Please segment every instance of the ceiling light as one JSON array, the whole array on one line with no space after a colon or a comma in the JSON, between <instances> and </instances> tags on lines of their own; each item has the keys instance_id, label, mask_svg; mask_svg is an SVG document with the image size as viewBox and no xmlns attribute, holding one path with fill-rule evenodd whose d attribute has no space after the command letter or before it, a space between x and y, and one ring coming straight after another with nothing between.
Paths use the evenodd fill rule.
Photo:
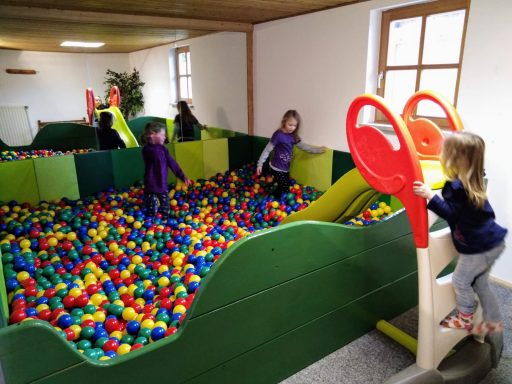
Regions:
<instances>
[{"instance_id":1,"label":"ceiling light","mask_svg":"<svg viewBox=\"0 0 512 384\"><path fill-rule=\"evenodd\" d=\"M66 47L78 47L93 48L97 48L102 46L106 44L102 42L88 42L70 41L66 41L62 43L61 42L61 46Z\"/></svg>"}]
</instances>

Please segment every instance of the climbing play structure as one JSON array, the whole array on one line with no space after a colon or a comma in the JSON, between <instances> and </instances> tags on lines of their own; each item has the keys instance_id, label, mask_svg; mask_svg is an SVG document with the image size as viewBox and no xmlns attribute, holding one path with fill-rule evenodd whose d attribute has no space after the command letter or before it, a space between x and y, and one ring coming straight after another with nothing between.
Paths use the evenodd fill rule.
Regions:
<instances>
[{"instance_id":1,"label":"climbing play structure","mask_svg":"<svg viewBox=\"0 0 512 384\"><path fill-rule=\"evenodd\" d=\"M114 116L114 120L113 129L117 130L121 138L125 143L127 148L138 147L138 142L125 120L119 108L121 101L121 97L119 89L117 86L113 86L110 91L109 102L109 108L103 109L99 111L95 109L95 99L93 90L90 88L86 89L87 114L88 116L89 124L92 124L93 114L99 115L102 112L111 112Z\"/></svg>"},{"instance_id":2,"label":"climbing play structure","mask_svg":"<svg viewBox=\"0 0 512 384\"><path fill-rule=\"evenodd\" d=\"M430 184L434 190L443 186L442 174L438 160L444 133L432 122L423 118L413 119L413 112L420 101L427 100L436 103L445 111L452 131L462 130L463 126L453 106L442 96L430 91L421 91L410 97L404 109L403 118L389 109L382 98L372 95L363 95L355 99L349 109L347 117L347 136L351 154L358 169L369 184L378 191L396 196L404 205L412 228L417 255L419 294L419 315L416 363L387 382L392 383L448 383L453 382L478 383L499 360L502 346L501 333L485 340L469 338L466 331L444 328L438 324L455 308L455 297L451 281L451 275L441 274L450 264L457 253L453 245L448 228L429 232L429 227L437 218L432 214L428 217L425 200L414 195L412 191L413 182L417 180ZM358 126L357 118L360 110L366 106L371 106L383 112L393 128L399 143L399 148L395 149L384 133L369 125ZM481 320L481 313L477 311L476 321ZM389 326L382 326L383 330L393 329Z\"/></svg>"},{"instance_id":3,"label":"climbing play structure","mask_svg":"<svg viewBox=\"0 0 512 384\"><path fill-rule=\"evenodd\" d=\"M412 195L412 181L427 178L427 173L422 168L414 141L401 118L386 109L383 100L363 95L353 102L347 118L347 134L358 170L352 170L353 164L348 154L334 155L330 150L305 161L297 154L292 172L299 182L316 174L315 185L327 190L322 198L303 211L286 219L278 227L254 233L236 242L224 252L203 280L178 332L111 360L95 360L74 349L51 324L37 319L8 325L9 311L6 287L0 281L0 380L9 383L89 383L92 377L98 383L113 383L129 377L132 381L182 383L243 382L278 382L373 329L379 320L388 320L417 305L419 292L420 308L428 310L420 315L416 376L429 375L439 381L438 365L454 344L465 336L455 331L446 338L438 323L454 303L450 286L436 280L437 272L449 263L444 259L453 255L447 232L429 232L425 202ZM5 170L29 180L13 190L32 203L61 196L81 198L112 186L127 187L143 175L143 164L139 147L113 151L102 151L53 159L37 159L3 164ZM235 136L166 145L191 179L205 178L255 161L268 139ZM381 193L395 195L407 209L394 206L395 214L376 224L363 227L340 225L346 218L367 206ZM357 127L357 111L369 104L382 110L393 124L400 143L400 150L396 152L383 135L369 127ZM436 151L428 147L438 145L432 137L424 138L422 124L415 123L419 143L429 157ZM434 182L439 183L435 158L425 158L423 167ZM430 230L444 227L443 222L436 222ZM490 351L488 342L478 345ZM92 89L86 99L94 101ZM313 172L302 173L313 166ZM446 302L438 298L443 295L447 297Z\"/></svg>"}]
</instances>

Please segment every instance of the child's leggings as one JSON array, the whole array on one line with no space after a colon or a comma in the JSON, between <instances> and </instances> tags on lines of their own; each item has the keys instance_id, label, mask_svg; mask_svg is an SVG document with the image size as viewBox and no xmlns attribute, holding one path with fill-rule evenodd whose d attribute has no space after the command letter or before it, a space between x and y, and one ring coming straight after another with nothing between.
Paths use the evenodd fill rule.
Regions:
<instances>
[{"instance_id":1,"label":"child's leggings","mask_svg":"<svg viewBox=\"0 0 512 384\"><path fill-rule=\"evenodd\" d=\"M288 172L276 171L275 169L271 168L271 173L273 176L275 182L277 182L277 187L274 193L275 198L280 198L283 193L287 193L289 192L290 182L290 173Z\"/></svg>"},{"instance_id":2,"label":"child's leggings","mask_svg":"<svg viewBox=\"0 0 512 384\"><path fill-rule=\"evenodd\" d=\"M169 216L169 197L168 192L160 193L147 192L145 198L145 204L148 216L154 216L158 213L160 213L163 219L167 219Z\"/></svg>"},{"instance_id":3,"label":"child's leggings","mask_svg":"<svg viewBox=\"0 0 512 384\"><path fill-rule=\"evenodd\" d=\"M500 322L502 318L498 302L496 297L489 284L489 276L491 268L494 263L505 249L505 244L503 241L500 245L486 252L478 254L460 254L458 260L452 279L456 297L457 311L467 313L473 313L475 310L475 293L477 294L483 310L483 320L493 322Z\"/></svg>"}]
</instances>

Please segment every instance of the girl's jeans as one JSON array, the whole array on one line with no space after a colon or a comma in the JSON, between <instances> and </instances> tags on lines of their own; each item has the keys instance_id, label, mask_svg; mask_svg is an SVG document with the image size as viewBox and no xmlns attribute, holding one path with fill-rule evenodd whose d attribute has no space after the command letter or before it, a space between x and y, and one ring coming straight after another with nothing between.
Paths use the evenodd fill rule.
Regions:
<instances>
[{"instance_id":1,"label":"girl's jeans","mask_svg":"<svg viewBox=\"0 0 512 384\"><path fill-rule=\"evenodd\" d=\"M505 244L503 241L500 245L488 251L478 254L460 254L458 260L452 279L456 297L457 311L469 314L473 314L475 310L475 293L477 294L483 309L483 320L493 322L500 322L502 317L497 299L489 284L489 277L490 271L494 263L505 249Z\"/></svg>"}]
</instances>

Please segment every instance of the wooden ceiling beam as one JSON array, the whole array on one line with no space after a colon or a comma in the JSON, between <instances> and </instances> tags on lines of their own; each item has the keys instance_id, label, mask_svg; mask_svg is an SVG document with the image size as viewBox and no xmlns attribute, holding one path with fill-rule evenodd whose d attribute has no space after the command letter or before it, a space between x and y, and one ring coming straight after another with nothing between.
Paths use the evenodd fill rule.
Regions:
<instances>
[{"instance_id":1,"label":"wooden ceiling beam","mask_svg":"<svg viewBox=\"0 0 512 384\"><path fill-rule=\"evenodd\" d=\"M43 20L55 22L71 22L97 24L150 27L212 31L247 32L253 32L253 25L249 23L180 18L154 16L99 12L50 9L34 7L14 6L0 5L0 14L2 18L33 20Z\"/></svg>"}]
</instances>

